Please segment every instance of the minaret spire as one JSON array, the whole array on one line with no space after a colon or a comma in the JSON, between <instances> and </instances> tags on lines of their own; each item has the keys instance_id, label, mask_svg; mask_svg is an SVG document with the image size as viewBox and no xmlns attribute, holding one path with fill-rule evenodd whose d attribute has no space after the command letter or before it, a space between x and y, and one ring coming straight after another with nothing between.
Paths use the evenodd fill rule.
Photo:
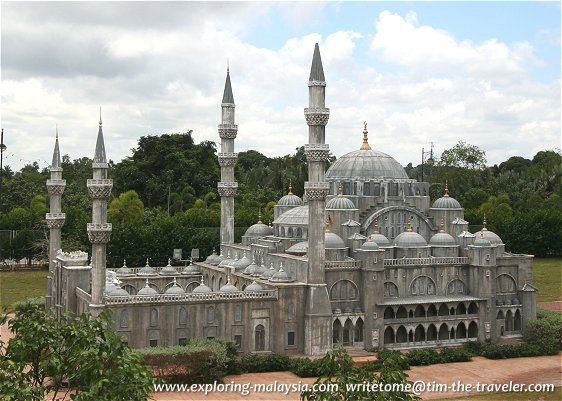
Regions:
<instances>
[{"instance_id":1,"label":"minaret spire","mask_svg":"<svg viewBox=\"0 0 562 401\"><path fill-rule=\"evenodd\" d=\"M218 155L218 159L221 170L221 180L218 184L218 192L221 199L221 221L220 236L221 244L230 244L234 242L234 197L237 191L238 185L234 178L234 169L237 159L237 153L234 153L234 139L236 138L238 128L235 122L235 107L230 78L229 66L227 66L227 72L222 102L221 106L222 110L221 124L219 124L218 129L221 140L221 151Z\"/></svg>"},{"instance_id":2,"label":"minaret spire","mask_svg":"<svg viewBox=\"0 0 562 401\"><path fill-rule=\"evenodd\" d=\"M371 148L368 142L368 136L367 123L365 120L364 124L363 137L363 143L360 149L361 150L371 150Z\"/></svg>"},{"instance_id":3,"label":"minaret spire","mask_svg":"<svg viewBox=\"0 0 562 401\"><path fill-rule=\"evenodd\" d=\"M59 147L59 143L58 138L59 138L58 133L58 123L56 126L56 138L55 143L52 160L51 167L52 168L60 168L61 166L61 159Z\"/></svg>"}]
</instances>

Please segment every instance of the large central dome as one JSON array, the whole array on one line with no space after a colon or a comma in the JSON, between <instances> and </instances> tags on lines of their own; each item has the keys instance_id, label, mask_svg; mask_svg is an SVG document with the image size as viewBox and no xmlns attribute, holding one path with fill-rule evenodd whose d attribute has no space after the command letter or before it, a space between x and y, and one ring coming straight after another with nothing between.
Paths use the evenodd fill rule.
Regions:
<instances>
[{"instance_id":1,"label":"large central dome","mask_svg":"<svg viewBox=\"0 0 562 401\"><path fill-rule=\"evenodd\" d=\"M371 149L367 136L368 132L365 124L363 143L360 149L346 154L335 161L326 173L326 179L330 180L353 179L357 179L366 180L383 178L384 179L408 179L408 176L402 166L392 157L382 152Z\"/></svg>"},{"instance_id":2,"label":"large central dome","mask_svg":"<svg viewBox=\"0 0 562 401\"><path fill-rule=\"evenodd\" d=\"M326 173L326 178L339 179L364 179L383 178L408 179L406 172L398 162L390 156L382 152L370 149L361 149L346 154L335 161Z\"/></svg>"}]
</instances>

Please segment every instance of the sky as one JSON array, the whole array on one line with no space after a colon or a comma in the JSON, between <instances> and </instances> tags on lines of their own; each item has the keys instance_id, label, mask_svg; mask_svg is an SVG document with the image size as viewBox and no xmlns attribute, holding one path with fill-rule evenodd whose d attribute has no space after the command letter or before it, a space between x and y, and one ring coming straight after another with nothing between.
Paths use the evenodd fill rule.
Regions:
<instances>
[{"instance_id":1,"label":"sky","mask_svg":"<svg viewBox=\"0 0 562 401\"><path fill-rule=\"evenodd\" d=\"M533 157L539 150L555 150L561 147L561 79L560 2L302 2L0 2L1 23L1 125L4 129L4 163L15 171L34 161L42 168L49 166L57 127L61 152L73 159L93 156L101 106L107 158L117 162L130 155L141 136L192 131L195 141L219 141L218 130L227 65L230 69L238 128L235 151L254 149L270 157L292 154L309 139L303 110L308 104L308 79L314 44L319 43L327 84L326 105L331 110L325 138L336 158L360 148L364 121L368 123L370 147L388 154L403 165L420 163L422 149L428 150L433 141L435 157L462 140L485 151L489 165L498 164L513 156Z\"/></svg>"}]
</instances>

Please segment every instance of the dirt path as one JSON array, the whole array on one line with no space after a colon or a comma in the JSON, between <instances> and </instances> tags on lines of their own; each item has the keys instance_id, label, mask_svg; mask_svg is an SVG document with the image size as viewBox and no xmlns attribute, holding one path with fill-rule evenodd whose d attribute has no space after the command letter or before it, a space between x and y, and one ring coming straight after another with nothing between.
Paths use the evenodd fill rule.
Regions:
<instances>
[{"instance_id":1,"label":"dirt path","mask_svg":"<svg viewBox=\"0 0 562 401\"><path fill-rule=\"evenodd\" d=\"M438 383L446 384L450 386L458 381L465 385L472 384L475 388L478 383L487 384L502 384L511 382L521 384L553 384L557 387L562 386L562 378L561 369L562 355L531 358L518 358L503 360L491 360L476 356L472 362L413 367L408 373L412 381L421 381L434 384ZM278 391L282 385L296 385L305 383L312 384L315 379L302 379L289 372L273 372L275 373L252 374L225 377L225 383L242 385L248 383L269 385L271 391L253 392L245 396L237 392L211 392L206 395L202 392L193 393L182 391L153 393L153 397L158 401L187 400L264 400L272 401L281 400L299 400L301 395L297 392L290 392L285 395ZM422 393L422 398L427 400L458 397L479 394L474 391L459 391L455 392L450 390L442 392L428 392Z\"/></svg>"},{"instance_id":2,"label":"dirt path","mask_svg":"<svg viewBox=\"0 0 562 401\"><path fill-rule=\"evenodd\" d=\"M556 311L562 311L562 301L552 301L550 302L540 302L536 305L540 308Z\"/></svg>"}]
</instances>

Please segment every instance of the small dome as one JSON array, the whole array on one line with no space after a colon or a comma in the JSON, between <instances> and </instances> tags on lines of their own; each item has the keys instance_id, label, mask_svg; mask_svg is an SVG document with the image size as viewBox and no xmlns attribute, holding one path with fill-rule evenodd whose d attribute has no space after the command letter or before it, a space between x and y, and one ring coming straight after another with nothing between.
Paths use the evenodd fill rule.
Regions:
<instances>
[{"instance_id":1,"label":"small dome","mask_svg":"<svg viewBox=\"0 0 562 401\"><path fill-rule=\"evenodd\" d=\"M174 275L178 274L177 270L175 267L171 266L171 262L169 258L168 260L168 264L164 267L161 270L159 274L162 275Z\"/></svg>"},{"instance_id":2,"label":"small dome","mask_svg":"<svg viewBox=\"0 0 562 401\"><path fill-rule=\"evenodd\" d=\"M251 261L247 258L246 253L245 251L244 254L242 258L237 261L234 262L233 267L234 267L236 271L242 271L251 264Z\"/></svg>"},{"instance_id":3,"label":"small dome","mask_svg":"<svg viewBox=\"0 0 562 401\"><path fill-rule=\"evenodd\" d=\"M436 247L445 246L456 246L457 244L454 238L449 234L445 232L444 227L444 221L442 221L440 227L440 231L432 236L429 241L429 245Z\"/></svg>"},{"instance_id":4,"label":"small dome","mask_svg":"<svg viewBox=\"0 0 562 401\"><path fill-rule=\"evenodd\" d=\"M330 200L326 203L326 209L347 210L352 209L356 209L355 204L349 199L343 196L341 181L338 188L338 195Z\"/></svg>"},{"instance_id":5,"label":"small dome","mask_svg":"<svg viewBox=\"0 0 562 401\"><path fill-rule=\"evenodd\" d=\"M224 293L228 293L239 292L240 290L232 284L230 283L230 279L228 278L226 284L222 286L219 290L219 292Z\"/></svg>"},{"instance_id":6,"label":"small dome","mask_svg":"<svg viewBox=\"0 0 562 401\"><path fill-rule=\"evenodd\" d=\"M250 292L259 291L263 291L264 289L263 287L254 280L253 282L244 289L244 292Z\"/></svg>"},{"instance_id":7,"label":"small dome","mask_svg":"<svg viewBox=\"0 0 562 401\"><path fill-rule=\"evenodd\" d=\"M183 268L181 274L185 275L189 275L200 274L199 268L192 263Z\"/></svg>"},{"instance_id":8,"label":"small dome","mask_svg":"<svg viewBox=\"0 0 562 401\"><path fill-rule=\"evenodd\" d=\"M135 274L128 268L126 264L126 260L123 261L123 266L118 269L117 268L116 275L119 276L131 276Z\"/></svg>"},{"instance_id":9,"label":"small dome","mask_svg":"<svg viewBox=\"0 0 562 401\"><path fill-rule=\"evenodd\" d=\"M108 294L110 296L115 296L128 297L130 294L124 289L120 287L117 287L115 290Z\"/></svg>"},{"instance_id":10,"label":"small dome","mask_svg":"<svg viewBox=\"0 0 562 401\"><path fill-rule=\"evenodd\" d=\"M197 294L206 293L210 293L213 291L209 287L205 285L203 280L201 280L201 284L193 289L192 292L193 293L199 293Z\"/></svg>"},{"instance_id":11,"label":"small dome","mask_svg":"<svg viewBox=\"0 0 562 401\"><path fill-rule=\"evenodd\" d=\"M217 260L218 256L214 250L213 250L212 254L208 256L205 260L205 262L211 264L215 264L212 262L215 262ZM220 263L219 261L217 264Z\"/></svg>"},{"instance_id":12,"label":"small dome","mask_svg":"<svg viewBox=\"0 0 562 401\"><path fill-rule=\"evenodd\" d=\"M275 268L273 267L273 263L272 261L270 268L266 270L261 274L260 278L265 279L270 279L276 272Z\"/></svg>"},{"instance_id":13,"label":"small dome","mask_svg":"<svg viewBox=\"0 0 562 401\"><path fill-rule=\"evenodd\" d=\"M182 288L182 287L178 285L175 278L174 277L173 285L166 289L165 294L169 294L167 295L174 294L184 294L185 292Z\"/></svg>"},{"instance_id":14,"label":"small dome","mask_svg":"<svg viewBox=\"0 0 562 401\"><path fill-rule=\"evenodd\" d=\"M292 226L304 226L308 225L308 206L300 206L292 209L280 215L273 223L276 224Z\"/></svg>"},{"instance_id":15,"label":"small dome","mask_svg":"<svg viewBox=\"0 0 562 401\"><path fill-rule=\"evenodd\" d=\"M250 265L246 267L243 273L244 274L249 275L253 275L257 267L254 257L253 257Z\"/></svg>"},{"instance_id":16,"label":"small dome","mask_svg":"<svg viewBox=\"0 0 562 401\"><path fill-rule=\"evenodd\" d=\"M302 206L303 202L301 198L297 196L292 193L292 183L290 183L289 186L289 190L288 194L284 196L280 199L279 200L277 204L279 206Z\"/></svg>"},{"instance_id":17,"label":"small dome","mask_svg":"<svg viewBox=\"0 0 562 401\"><path fill-rule=\"evenodd\" d=\"M462 208L459 202L454 198L450 197L449 193L448 192L448 186L446 181L445 188L445 192L444 196L438 199L433 203L432 208L451 209L460 209Z\"/></svg>"},{"instance_id":18,"label":"small dome","mask_svg":"<svg viewBox=\"0 0 562 401\"><path fill-rule=\"evenodd\" d=\"M253 274L254 277L259 277L267 271L267 269L263 263L260 265L256 265L256 267Z\"/></svg>"},{"instance_id":19,"label":"small dome","mask_svg":"<svg viewBox=\"0 0 562 401\"><path fill-rule=\"evenodd\" d=\"M221 261L218 265L220 267L227 267L225 266L231 267L234 262L234 261L230 256L230 250L229 250L226 258Z\"/></svg>"},{"instance_id":20,"label":"small dome","mask_svg":"<svg viewBox=\"0 0 562 401\"><path fill-rule=\"evenodd\" d=\"M373 241L377 243L380 247L390 246L391 244L388 238L382 234L378 232L375 232L368 237L368 241Z\"/></svg>"},{"instance_id":21,"label":"small dome","mask_svg":"<svg viewBox=\"0 0 562 401\"><path fill-rule=\"evenodd\" d=\"M326 230L325 237L325 248L328 249L338 249L345 248L346 246L342 238L337 235L337 234L327 231Z\"/></svg>"},{"instance_id":22,"label":"small dome","mask_svg":"<svg viewBox=\"0 0 562 401\"><path fill-rule=\"evenodd\" d=\"M269 236L273 234L273 232L272 228L260 222L249 227L246 231L244 235L244 236L258 238Z\"/></svg>"},{"instance_id":23,"label":"small dome","mask_svg":"<svg viewBox=\"0 0 562 401\"><path fill-rule=\"evenodd\" d=\"M283 270L282 266L281 266L278 272L275 273L269 280L273 282L291 282L293 281L291 277Z\"/></svg>"},{"instance_id":24,"label":"small dome","mask_svg":"<svg viewBox=\"0 0 562 401\"><path fill-rule=\"evenodd\" d=\"M412 231L411 223L409 223L408 231L402 232L395 238L394 243L397 247L408 248L412 248L423 247L427 246L427 242L419 233Z\"/></svg>"},{"instance_id":25,"label":"small dome","mask_svg":"<svg viewBox=\"0 0 562 401\"><path fill-rule=\"evenodd\" d=\"M375 241L371 240L368 240L364 242L360 248L360 250L364 251L368 251L379 250L379 246L378 245Z\"/></svg>"},{"instance_id":26,"label":"small dome","mask_svg":"<svg viewBox=\"0 0 562 401\"><path fill-rule=\"evenodd\" d=\"M473 243L474 246L483 247L489 247L492 245L490 241L484 237L484 231L481 231L479 236L478 234L476 237L476 238Z\"/></svg>"},{"instance_id":27,"label":"small dome","mask_svg":"<svg viewBox=\"0 0 562 401\"><path fill-rule=\"evenodd\" d=\"M303 241L295 244L286 250L285 252L289 254L300 256L306 255L308 250L308 243L307 241Z\"/></svg>"},{"instance_id":28,"label":"small dome","mask_svg":"<svg viewBox=\"0 0 562 401\"><path fill-rule=\"evenodd\" d=\"M493 232L488 230L487 228L487 224L486 217L484 217L482 232L485 239L489 240L491 244L498 245L503 245L503 242L499 236Z\"/></svg>"},{"instance_id":29,"label":"small dome","mask_svg":"<svg viewBox=\"0 0 562 401\"><path fill-rule=\"evenodd\" d=\"M137 274L140 276L155 276L156 274L156 272L149 264L148 258L146 261L146 265L139 270Z\"/></svg>"},{"instance_id":30,"label":"small dome","mask_svg":"<svg viewBox=\"0 0 562 401\"><path fill-rule=\"evenodd\" d=\"M158 293L155 289L149 286L149 282L147 278L146 280L145 287L141 288L138 292L137 295L146 296L157 295Z\"/></svg>"},{"instance_id":31,"label":"small dome","mask_svg":"<svg viewBox=\"0 0 562 401\"><path fill-rule=\"evenodd\" d=\"M222 251L221 250L221 254L217 255L210 263L211 265L215 265L216 266L220 264L225 258L225 257L222 253Z\"/></svg>"},{"instance_id":32,"label":"small dome","mask_svg":"<svg viewBox=\"0 0 562 401\"><path fill-rule=\"evenodd\" d=\"M106 283L104 293L108 295L115 291L118 287L112 282L114 281L106 281Z\"/></svg>"}]
</instances>

